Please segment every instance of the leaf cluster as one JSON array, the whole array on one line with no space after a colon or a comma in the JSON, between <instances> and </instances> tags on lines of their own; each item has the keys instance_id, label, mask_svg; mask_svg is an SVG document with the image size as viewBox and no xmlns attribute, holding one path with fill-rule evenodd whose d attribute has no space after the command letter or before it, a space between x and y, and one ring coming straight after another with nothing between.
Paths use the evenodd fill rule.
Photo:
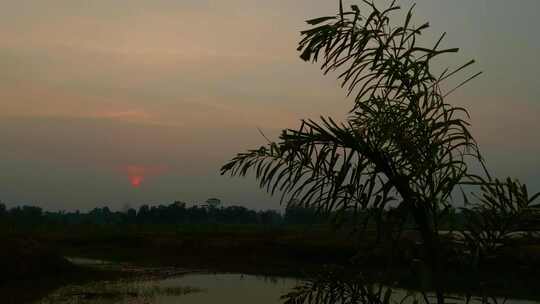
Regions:
<instances>
[{"instance_id":1,"label":"leaf cluster","mask_svg":"<svg viewBox=\"0 0 540 304\"><path fill-rule=\"evenodd\" d=\"M321 117L320 121L304 120L297 130L284 130L278 141L261 148L239 154L223 167L220 173L243 176L253 171L261 186L272 193L278 191L282 193L282 201L313 207L322 212L342 211L355 212L359 210L387 208L391 203L411 205L425 213L436 215L446 208L453 188L467 175L466 157L478 157L478 150L475 142L468 130L467 113L464 109L445 103L441 83L473 63L469 62L452 71L447 69L437 76L431 71L431 62L440 55L457 51L457 49L439 49L443 37L432 47L420 46L417 37L430 26L426 23L418 27L412 25L412 9L408 12L402 26L391 26L391 14L401 9L393 3L386 10L379 10L372 2L364 1L370 15L363 16L358 5L345 12L341 6L338 15L318 18L306 21L313 27L302 32L303 37L298 46L302 59L320 63L324 73L340 70L339 78L350 94L355 93L354 103L345 122L338 123L331 118Z\"/></svg>"},{"instance_id":2,"label":"leaf cluster","mask_svg":"<svg viewBox=\"0 0 540 304\"><path fill-rule=\"evenodd\" d=\"M526 232L537 220L540 213L540 204L533 204L540 196L540 192L533 195L529 194L527 187L518 180L509 178L505 180L493 179L488 173L486 178L473 175L473 179L480 187L480 192L471 194L475 201L471 201L464 193L465 207L461 209L467 219L465 229L462 234L471 252L481 256L492 255L509 240Z\"/></svg>"}]
</instances>

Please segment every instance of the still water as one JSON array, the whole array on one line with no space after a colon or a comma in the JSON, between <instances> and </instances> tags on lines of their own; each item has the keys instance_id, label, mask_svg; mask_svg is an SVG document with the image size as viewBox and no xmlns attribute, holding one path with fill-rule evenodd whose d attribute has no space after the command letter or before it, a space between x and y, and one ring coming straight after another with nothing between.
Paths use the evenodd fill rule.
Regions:
<instances>
[{"instance_id":1,"label":"still water","mask_svg":"<svg viewBox=\"0 0 540 304\"><path fill-rule=\"evenodd\" d=\"M207 274L189 274L176 277L158 280L131 281L121 282L104 282L79 286L65 286L54 292L37 303L44 304L60 303L73 304L136 304L140 303L151 304L210 304L225 303L276 304L281 303L280 296L288 291L299 282L295 279L283 278L271 278L238 274Z\"/></svg>"},{"instance_id":2,"label":"still water","mask_svg":"<svg viewBox=\"0 0 540 304\"><path fill-rule=\"evenodd\" d=\"M285 293L298 283L297 280L284 278L267 278L236 274L217 274L215 275L203 274L197 275L188 275L181 277L161 281L162 286L190 286L201 289L201 292L196 292L183 295L181 299L182 304L232 303L280 304L280 296ZM158 304L181 303L178 298L167 296L162 296L154 303Z\"/></svg>"},{"instance_id":3,"label":"still water","mask_svg":"<svg viewBox=\"0 0 540 304\"><path fill-rule=\"evenodd\" d=\"M283 302L280 297L302 282L298 279L275 277L268 277L238 274L230 274L196 273L192 271L173 270L165 268L145 268L143 273L151 275L147 277L135 275L133 279L121 281L100 282L83 285L63 286L35 304L142 304L219 304L223 303L248 304L277 304ZM115 268L118 264L101 261L78 259L70 259L73 263L96 267ZM491 299L489 303L500 304L535 304L540 302L514 299ZM393 291L392 298L398 301L390 301L397 303L412 292L398 289ZM130 269L135 274L137 269ZM478 303L477 300L470 303Z\"/></svg>"}]
</instances>

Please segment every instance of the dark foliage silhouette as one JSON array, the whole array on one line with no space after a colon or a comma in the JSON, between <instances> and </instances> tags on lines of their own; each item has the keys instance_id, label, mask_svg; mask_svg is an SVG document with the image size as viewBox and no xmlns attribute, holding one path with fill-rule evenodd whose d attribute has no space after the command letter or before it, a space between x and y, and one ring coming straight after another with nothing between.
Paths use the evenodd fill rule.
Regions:
<instances>
[{"instance_id":1,"label":"dark foliage silhouette","mask_svg":"<svg viewBox=\"0 0 540 304\"><path fill-rule=\"evenodd\" d=\"M488 181L470 173L470 163L478 163L485 167L477 145L469 130L469 116L466 109L445 103L445 97L482 73L473 73L452 85L448 84L454 77L465 72L475 61L470 61L454 69L444 69L438 74L433 67L441 55L458 52L456 48L444 49L440 48L444 33L434 45L422 45L420 35L429 28L428 22L416 27L412 20L412 7L407 13L402 23L395 25L394 18L401 8L393 2L382 10L371 1L364 0L361 7L353 4L349 10L345 10L340 0L339 14L308 20L310 29L304 31L298 48L304 61L319 62L324 73L337 72L341 85L355 99L345 122L337 122L329 117L321 117L320 121L304 120L297 130L283 130L278 142L239 154L221 168L221 173L239 177L254 173L261 186L272 193L281 192L282 201L290 205L310 207L331 217L337 225L342 222L342 214L358 213L359 224L373 219L392 238L398 238L407 219L411 217L421 236L423 252L422 261L428 267L437 302L445 303L444 290L439 278L443 275L441 256L441 222L449 215L454 199L455 191L463 185L480 186L479 207L466 209L472 224L488 220L489 216L511 216L510 222L520 222L521 209L526 208L537 196L528 197L514 181ZM483 241L494 242L491 232L503 227L490 227L480 224L481 235L475 232L465 233L466 238L484 250L491 246ZM378 216L391 206L395 207L393 216ZM508 188L509 198L499 193L501 188ZM342 303L363 303L360 297ZM516 202L512 195L520 195ZM497 204L505 204L511 211Z\"/></svg>"},{"instance_id":2,"label":"dark foliage silhouette","mask_svg":"<svg viewBox=\"0 0 540 304\"><path fill-rule=\"evenodd\" d=\"M30 206L20 206L8 209L0 203L0 223L9 223L14 226L25 227L35 227L41 224L58 224L73 225L82 224L105 225L172 225L195 224L224 224L269 225L273 226L288 225L313 225L326 223L324 219L311 209L298 206L289 206L283 214L275 210L252 210L242 206L235 206L219 207L202 204L188 207L184 202L179 201L166 205L162 204L153 206L143 205L138 210L131 208L121 211L111 211L109 207L95 208L87 212L43 211L40 207Z\"/></svg>"}]
</instances>

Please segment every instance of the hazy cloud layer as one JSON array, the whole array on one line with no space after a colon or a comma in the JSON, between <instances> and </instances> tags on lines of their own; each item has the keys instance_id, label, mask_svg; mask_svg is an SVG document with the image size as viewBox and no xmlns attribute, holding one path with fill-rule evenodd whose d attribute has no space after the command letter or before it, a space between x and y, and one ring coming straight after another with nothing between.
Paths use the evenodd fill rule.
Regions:
<instances>
[{"instance_id":1,"label":"hazy cloud layer","mask_svg":"<svg viewBox=\"0 0 540 304\"><path fill-rule=\"evenodd\" d=\"M343 119L350 103L332 75L323 78L316 66L305 64L297 58L295 47L305 19L335 12L337 0L266 1L258 0L205 1L139 0L124 1L20 0L16 1L0 0L0 142L3 148L0 152L2 199L15 203L32 202L50 208L87 208L106 201L118 207L127 202L135 205L144 202L180 199L201 200L214 196L259 208L275 208L276 202L255 188L253 181L231 180L217 176L218 167L236 152L263 144L258 127L274 138L281 128L296 126L299 119L327 115ZM540 110L540 61L536 60L540 44L534 33L540 26L540 1L524 0L515 3L502 0L448 1L417 1L417 23L430 20L434 31L425 37L429 43L444 31L448 32L446 45L462 47L461 53L443 64L454 65L474 57L484 75L451 97L450 101L471 108L473 129L487 157L499 175L511 174L525 179L536 191L540 190L538 129ZM147 168L168 168L144 178L137 190L132 187L126 171L129 166L143 172L155 171ZM409 7L413 1L402 1L403 7Z\"/></svg>"}]
</instances>

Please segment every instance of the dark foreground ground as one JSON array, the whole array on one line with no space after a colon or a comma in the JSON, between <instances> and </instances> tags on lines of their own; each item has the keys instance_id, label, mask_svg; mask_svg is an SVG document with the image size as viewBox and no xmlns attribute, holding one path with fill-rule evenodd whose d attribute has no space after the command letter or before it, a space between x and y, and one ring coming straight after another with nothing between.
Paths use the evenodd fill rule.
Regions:
<instances>
[{"instance_id":1,"label":"dark foreground ground","mask_svg":"<svg viewBox=\"0 0 540 304\"><path fill-rule=\"evenodd\" d=\"M61 286L71 283L81 283L98 280L112 279L121 277L123 273L111 271L100 271L78 267L67 261L59 251L53 249L34 238L23 236L5 236L1 238L0 263L0 303L7 304L14 303L30 303L45 296L51 291Z\"/></svg>"},{"instance_id":2,"label":"dark foreground ground","mask_svg":"<svg viewBox=\"0 0 540 304\"><path fill-rule=\"evenodd\" d=\"M179 231L173 233L161 231L150 232L101 230L18 234L2 237L3 248L0 253L0 291L3 297L3 303L22 303L38 298L53 289L69 282L110 279L123 274L99 272L71 265L63 256L82 257L132 263L147 266L172 266L190 269L203 269L221 272L231 272L251 274L305 277L317 272L325 264L343 265L350 269L356 268L379 280L409 288L429 288L429 283L419 279L423 274L423 265L416 260L418 254L417 237L413 232L406 234L401 242L400 250L390 253L388 244L365 248L361 242L356 242L347 235L340 235L315 229L243 229L222 226L211 229ZM445 283L449 291L477 290L478 286L495 295L534 299L540 299L540 244L535 240L521 240L511 244L497 256L486 260L482 269L474 271L460 260L460 256L449 252L445 258L446 264ZM387 268L392 257L391 276L380 277L381 270Z\"/></svg>"}]
</instances>

